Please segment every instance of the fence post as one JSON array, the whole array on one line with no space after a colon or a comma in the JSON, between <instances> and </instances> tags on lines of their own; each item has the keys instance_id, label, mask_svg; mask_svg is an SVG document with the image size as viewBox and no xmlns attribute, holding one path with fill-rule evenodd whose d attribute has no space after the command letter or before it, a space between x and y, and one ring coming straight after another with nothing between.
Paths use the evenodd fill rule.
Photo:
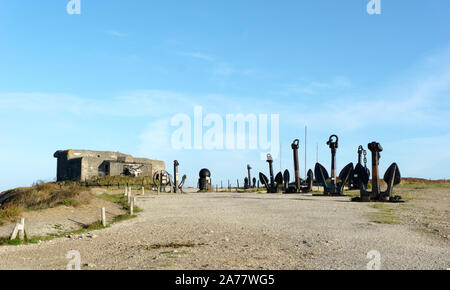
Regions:
<instances>
[{"instance_id":1,"label":"fence post","mask_svg":"<svg viewBox=\"0 0 450 290\"><path fill-rule=\"evenodd\" d=\"M23 218L22 217L18 223L17 222L10 237L10 240L13 240L17 238L17 235L19 235L19 239L22 240L24 239L25 235L25 219Z\"/></svg>"},{"instance_id":2,"label":"fence post","mask_svg":"<svg viewBox=\"0 0 450 290\"><path fill-rule=\"evenodd\" d=\"M106 211L104 207L102 208L101 209L101 220L103 227L106 227Z\"/></svg>"},{"instance_id":3,"label":"fence post","mask_svg":"<svg viewBox=\"0 0 450 290\"><path fill-rule=\"evenodd\" d=\"M133 215L134 213L134 206L135 202L135 198L134 196L131 200L131 201L129 209L130 211L130 215Z\"/></svg>"},{"instance_id":4,"label":"fence post","mask_svg":"<svg viewBox=\"0 0 450 290\"><path fill-rule=\"evenodd\" d=\"M145 188L146 187L142 186L142 195L145 195Z\"/></svg>"}]
</instances>

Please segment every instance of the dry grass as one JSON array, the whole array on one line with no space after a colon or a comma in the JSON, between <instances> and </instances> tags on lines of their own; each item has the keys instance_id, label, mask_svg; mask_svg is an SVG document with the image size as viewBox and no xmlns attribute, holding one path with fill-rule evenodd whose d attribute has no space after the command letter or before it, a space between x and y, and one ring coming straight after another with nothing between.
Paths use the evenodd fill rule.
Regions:
<instances>
[{"instance_id":1,"label":"dry grass","mask_svg":"<svg viewBox=\"0 0 450 290\"><path fill-rule=\"evenodd\" d=\"M75 184L72 184L61 186L55 183L43 183L30 187L18 188L6 191L0 194L0 224L5 221L12 220L21 214L22 210L36 210L50 208L62 205L75 207L80 205L89 203L91 196L87 189Z\"/></svg>"}]
</instances>

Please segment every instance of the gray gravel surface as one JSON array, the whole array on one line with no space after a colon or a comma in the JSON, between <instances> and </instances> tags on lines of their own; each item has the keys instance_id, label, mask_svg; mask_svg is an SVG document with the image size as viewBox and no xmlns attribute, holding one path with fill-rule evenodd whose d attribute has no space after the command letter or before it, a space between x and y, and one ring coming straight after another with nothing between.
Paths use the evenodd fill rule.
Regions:
<instances>
[{"instance_id":1,"label":"gray gravel surface","mask_svg":"<svg viewBox=\"0 0 450 290\"><path fill-rule=\"evenodd\" d=\"M138 206L144 210L137 218L116 224L109 228L82 236L61 238L33 245L0 247L0 269L65 269L68 261L65 254L72 249L80 252L82 267L86 269L365 269L368 262L367 253L374 249L381 254L381 269L446 269L450 266L449 241L413 229L406 225L377 224L369 221L367 213L376 210L367 204L349 202L349 197L313 197L309 195L275 195L251 193L191 193L180 195L167 194L138 196Z\"/></svg>"}]
</instances>

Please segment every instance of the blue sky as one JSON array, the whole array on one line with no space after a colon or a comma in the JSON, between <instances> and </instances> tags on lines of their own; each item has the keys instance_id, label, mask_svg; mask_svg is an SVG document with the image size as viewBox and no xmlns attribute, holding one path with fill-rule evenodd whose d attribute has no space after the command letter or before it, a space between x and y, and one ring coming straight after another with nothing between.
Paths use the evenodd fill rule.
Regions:
<instances>
[{"instance_id":1,"label":"blue sky","mask_svg":"<svg viewBox=\"0 0 450 290\"><path fill-rule=\"evenodd\" d=\"M120 151L138 156L165 160L170 170L174 159L180 160L180 172L188 174L188 184L195 185L199 170L205 166L212 170L213 183L245 177L247 162L257 171L267 172L267 165L259 158L261 150L174 150L170 145L170 137L175 128L170 125L170 118L180 113L192 116L194 106L202 105L206 114L279 114L283 168L292 169L290 144L295 137L303 140L304 126L308 126L308 167L312 168L316 160L315 148L319 144L319 161L329 168L330 150L325 144L330 134L339 134L338 170L349 162L355 162L358 145L378 140L384 147L380 164L382 172L394 161L398 162L403 176L431 178L449 178L450 49L449 28L450 1L444 0L382 0L382 15L369 15L366 11L367 0L309 0L275 1L249 0L131 1L81 0L81 15L70 15L65 11L68 1L0 0L0 128L2 133L0 179L0 190L18 186L26 186L39 179L50 180L56 175L56 161L52 154L59 149L86 149Z\"/></svg>"}]
</instances>

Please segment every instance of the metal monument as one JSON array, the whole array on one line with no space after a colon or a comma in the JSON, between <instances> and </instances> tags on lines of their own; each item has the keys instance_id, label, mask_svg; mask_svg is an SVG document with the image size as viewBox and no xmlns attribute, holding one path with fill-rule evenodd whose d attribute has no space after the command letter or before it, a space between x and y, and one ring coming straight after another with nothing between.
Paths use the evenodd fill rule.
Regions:
<instances>
[{"instance_id":1,"label":"metal monument","mask_svg":"<svg viewBox=\"0 0 450 290\"><path fill-rule=\"evenodd\" d=\"M178 170L179 162L176 160L174 160L174 177L165 170L157 171L154 173L153 178L153 183L156 185L158 192L165 192L167 191L167 187L169 187L169 192L173 193L177 193L179 192L183 193L183 187L187 177L184 174L180 182L178 184Z\"/></svg>"},{"instance_id":2,"label":"metal monument","mask_svg":"<svg viewBox=\"0 0 450 290\"><path fill-rule=\"evenodd\" d=\"M350 176L353 170L353 163L350 163L343 168L338 176L336 176L336 153L338 146L338 142L339 140L337 135L331 135L329 139L326 144L330 147L332 156L331 163L331 178L330 178L326 169L320 163L316 163L314 173L317 182L323 186L324 190L323 195L332 196L342 196L344 191L344 187Z\"/></svg>"},{"instance_id":3,"label":"metal monument","mask_svg":"<svg viewBox=\"0 0 450 290\"><path fill-rule=\"evenodd\" d=\"M283 180L282 179L281 172L277 174L277 178L276 179L274 177L273 168L273 159L270 153L268 153L266 162L267 161L269 165L269 168L270 180L262 173L260 171L259 175L259 179L262 184L266 187L268 193L277 193L279 190L279 185L281 185ZM277 183L275 183L275 179L277 181ZM281 180L280 178L281 175Z\"/></svg>"},{"instance_id":4,"label":"metal monument","mask_svg":"<svg viewBox=\"0 0 450 290\"><path fill-rule=\"evenodd\" d=\"M385 173L384 178L383 178L387 185L386 191L382 192L381 189L381 183L379 177L379 166L380 152L384 150L380 144L381 143L373 142L368 144L368 148L371 152L372 156L372 190L368 192L366 184L368 184L369 176L366 170L361 166L355 168L355 172L358 176L358 181L360 188L360 196L352 199L354 201L368 202L372 201L387 202L402 202L401 196L393 196L393 187L401 182L401 175L397 163L392 163Z\"/></svg>"},{"instance_id":5,"label":"metal monument","mask_svg":"<svg viewBox=\"0 0 450 290\"><path fill-rule=\"evenodd\" d=\"M283 176L284 186L284 191L287 193L306 193L312 191L313 181L313 173L311 169L307 173L307 179L303 181L300 177L299 162L298 152L299 148L299 143L300 143L299 139L295 139L291 145L293 152L294 174L295 179L293 184L289 184L289 171L287 170L285 171Z\"/></svg>"},{"instance_id":6,"label":"metal monument","mask_svg":"<svg viewBox=\"0 0 450 290\"><path fill-rule=\"evenodd\" d=\"M266 187L268 193L275 193L281 190L285 193L306 193L312 191L313 181L313 173L311 169L307 173L307 179L303 181L300 177L299 162L298 152L299 148L299 139L295 139L292 144L291 147L293 151L294 175L295 179L293 183L290 183L290 174L288 170L286 170L282 173L280 172L273 178L273 160L270 154L267 155L267 161L269 164L270 181L263 173L259 173L260 180L262 184Z\"/></svg>"},{"instance_id":7,"label":"metal monument","mask_svg":"<svg viewBox=\"0 0 450 290\"><path fill-rule=\"evenodd\" d=\"M210 191L212 190L211 181L211 174L209 170L205 168L203 169L201 169L199 173L199 178L198 183L200 192L201 191Z\"/></svg>"},{"instance_id":8,"label":"metal monument","mask_svg":"<svg viewBox=\"0 0 450 290\"><path fill-rule=\"evenodd\" d=\"M367 151L365 150L364 149L362 145L361 144L358 148L358 162L351 174L350 177L348 184L349 189L360 189L358 173L356 173L362 171L360 170L365 170L367 174L367 176L370 176L370 171L367 167ZM368 184L369 183L364 183L365 187L367 188ZM363 159L364 164L363 166L362 161ZM363 168L358 168L361 167Z\"/></svg>"}]
</instances>

